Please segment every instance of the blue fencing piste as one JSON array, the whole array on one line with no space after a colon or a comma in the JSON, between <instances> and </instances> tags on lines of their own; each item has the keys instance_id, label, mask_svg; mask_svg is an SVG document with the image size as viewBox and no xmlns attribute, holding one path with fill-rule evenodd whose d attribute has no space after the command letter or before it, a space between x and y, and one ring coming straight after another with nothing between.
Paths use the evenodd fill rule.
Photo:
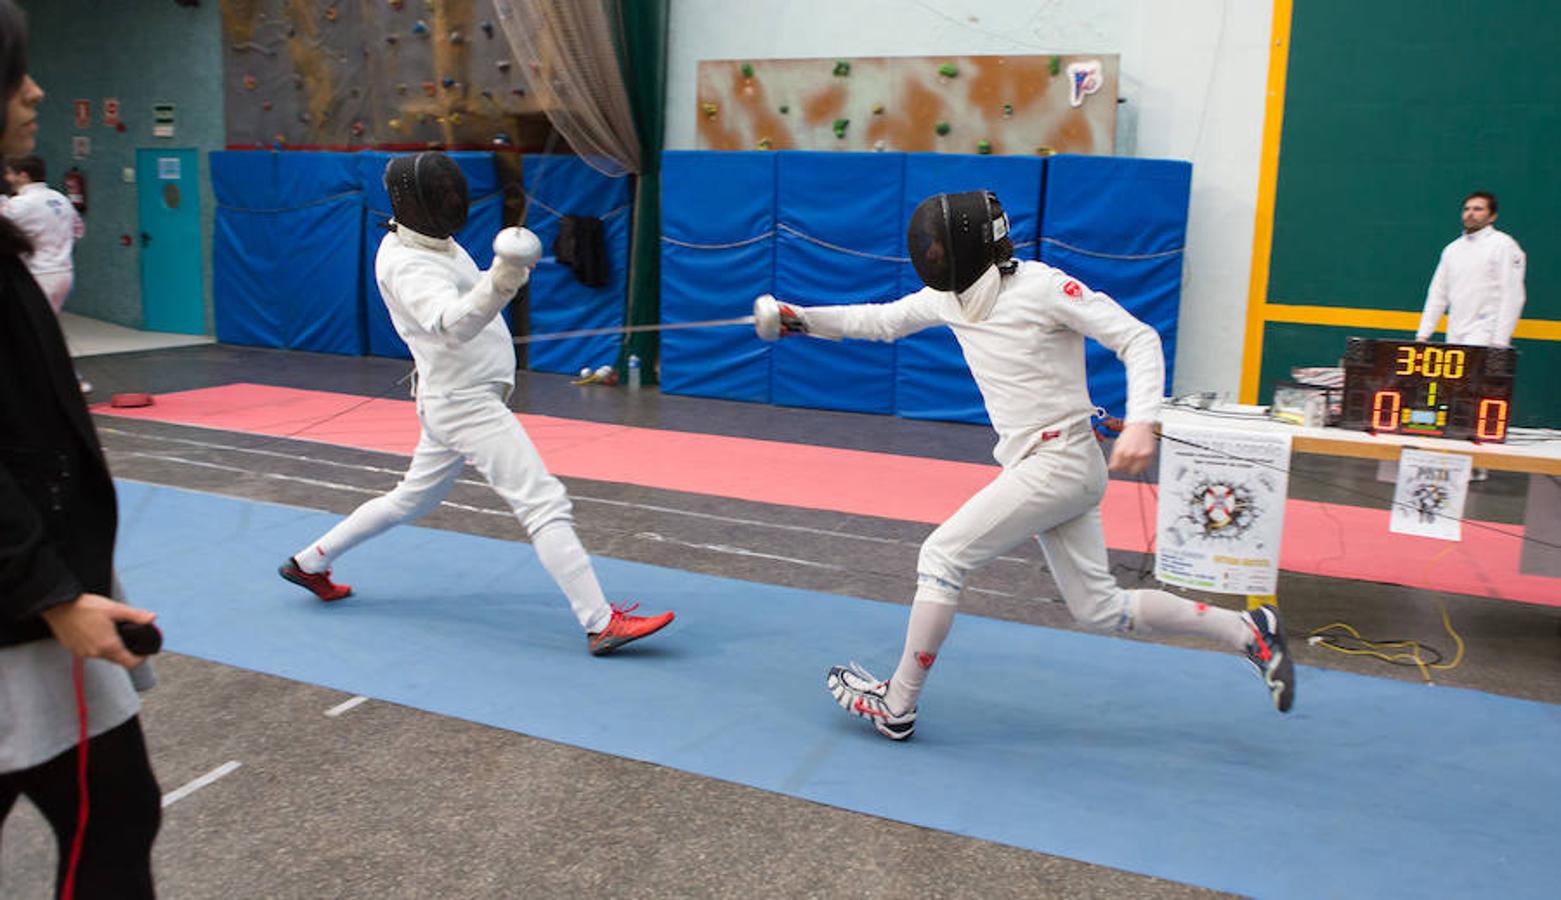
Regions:
<instances>
[{"instance_id":1,"label":"blue fencing piste","mask_svg":"<svg viewBox=\"0 0 1561 900\"><path fill-rule=\"evenodd\" d=\"M541 239L545 253L531 277L528 325L529 333L551 333L622 325L624 321L632 207L632 182L627 176L614 178L600 173L575 156L530 155L523 157L523 181L527 197L525 225ZM610 272L607 285L595 288L582 283L569 267L559 264L554 257L554 246L563 216L595 217L602 220ZM583 368L615 363L622 340L617 334L532 343L528 349L528 368L539 371L574 374Z\"/></svg>"},{"instance_id":2,"label":"blue fencing piste","mask_svg":"<svg viewBox=\"0 0 1561 900\"><path fill-rule=\"evenodd\" d=\"M663 154L661 175L663 195L699 199L697 203L664 203L661 226L661 319L671 324L740 317L749 314L755 296L771 291L774 281L776 158L775 153L671 151ZM771 346L756 339L750 326L664 331L661 341L661 384L663 392L768 403L771 399Z\"/></svg>"},{"instance_id":3,"label":"blue fencing piste","mask_svg":"<svg viewBox=\"0 0 1561 900\"><path fill-rule=\"evenodd\" d=\"M1160 333L1165 346L1168 379L1174 352L1191 167L1184 162L1072 156L1037 158L935 154L674 151L663 154L662 319L668 324L742 315L761 292L806 305L889 301L920 288L905 252L905 227L916 204L931 194L988 188L998 194L1011 221L1017 255L1061 268L1096 290L1104 291ZM662 389L674 393L954 421L987 422L983 404L950 329L938 326L889 344L788 339L768 346L734 329L666 331L662 345ZM1126 377L1113 355L1090 342L1090 393L1098 404L1119 415L1123 410Z\"/></svg>"},{"instance_id":4,"label":"blue fencing piste","mask_svg":"<svg viewBox=\"0 0 1561 900\"><path fill-rule=\"evenodd\" d=\"M226 151L211 154L211 174L217 202L213 252L213 279L217 338L226 343L359 355L365 350L363 323L359 314L361 283L357 249L361 241L361 195L348 154L307 154L264 151Z\"/></svg>"}]
</instances>

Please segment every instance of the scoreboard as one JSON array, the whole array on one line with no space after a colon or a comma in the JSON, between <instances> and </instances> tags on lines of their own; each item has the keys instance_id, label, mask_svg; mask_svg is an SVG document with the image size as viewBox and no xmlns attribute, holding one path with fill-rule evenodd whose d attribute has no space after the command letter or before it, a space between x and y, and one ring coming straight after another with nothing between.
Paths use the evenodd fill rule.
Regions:
<instances>
[{"instance_id":1,"label":"scoreboard","mask_svg":"<svg viewBox=\"0 0 1561 900\"><path fill-rule=\"evenodd\" d=\"M1384 433L1389 432L1503 443L1511 416L1511 400L1518 352L1509 348L1349 338L1343 362L1344 382L1341 427Z\"/></svg>"}]
</instances>

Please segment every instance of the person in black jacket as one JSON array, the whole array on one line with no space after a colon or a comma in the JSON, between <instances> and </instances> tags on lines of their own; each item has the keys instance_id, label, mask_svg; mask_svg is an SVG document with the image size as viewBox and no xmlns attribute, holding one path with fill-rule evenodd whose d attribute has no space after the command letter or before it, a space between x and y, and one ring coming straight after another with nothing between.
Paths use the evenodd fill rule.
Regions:
<instances>
[{"instance_id":1,"label":"person in black jacket","mask_svg":"<svg viewBox=\"0 0 1561 900\"><path fill-rule=\"evenodd\" d=\"M55 316L21 257L31 248L25 235L8 221L0 220L0 824L19 796L27 796L51 824L59 846L58 889L75 897L152 897L151 848L160 820L160 791L151 769L137 715L139 704L128 672L143 662L127 650L116 631L116 622L151 623L153 614L111 601L117 516L115 490ZM37 107L44 93L27 74L25 20L12 0L0 0L0 153L15 155L31 152L37 131ZM77 770L81 752L87 753L86 829L78 838L82 809ZM82 708L90 741L80 745Z\"/></svg>"}]
</instances>

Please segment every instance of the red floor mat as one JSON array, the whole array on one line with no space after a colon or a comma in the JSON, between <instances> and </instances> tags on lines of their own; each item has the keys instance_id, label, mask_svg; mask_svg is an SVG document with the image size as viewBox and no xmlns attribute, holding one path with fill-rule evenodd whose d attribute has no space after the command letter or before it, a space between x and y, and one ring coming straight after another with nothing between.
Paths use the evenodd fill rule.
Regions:
<instances>
[{"instance_id":1,"label":"red floor mat","mask_svg":"<svg viewBox=\"0 0 1561 900\"><path fill-rule=\"evenodd\" d=\"M762 440L603 424L546 416L518 415L553 474L762 502L927 523L939 523L998 472L992 466ZM1387 511L1290 499L1281 561L1289 571L1561 606L1561 581L1518 573L1521 527L1466 521L1463 541L1457 544L1389 533ZM138 409L92 408L101 414L312 441L410 455L419 431L411 401L361 398L352 395L245 384L159 395L154 406ZM1147 486L1113 481L1103 507L1108 546L1118 549L1145 551L1154 532L1154 500Z\"/></svg>"}]
</instances>

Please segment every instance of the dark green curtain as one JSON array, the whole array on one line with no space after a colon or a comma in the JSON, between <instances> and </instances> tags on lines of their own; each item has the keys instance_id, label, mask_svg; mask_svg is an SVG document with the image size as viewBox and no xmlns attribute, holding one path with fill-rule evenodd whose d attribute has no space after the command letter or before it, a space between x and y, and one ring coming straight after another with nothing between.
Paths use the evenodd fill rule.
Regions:
<instances>
[{"instance_id":1,"label":"dark green curtain","mask_svg":"<svg viewBox=\"0 0 1561 900\"><path fill-rule=\"evenodd\" d=\"M668 15L669 0L622 0L620 45L622 66L641 149L642 171L636 181L631 239L631 253L625 323L631 325L659 323L659 262L660 158L663 145ZM659 334L652 332L627 335L618 362L620 378L626 377L627 359L632 354L640 357L643 383L654 384L659 350Z\"/></svg>"}]
</instances>

